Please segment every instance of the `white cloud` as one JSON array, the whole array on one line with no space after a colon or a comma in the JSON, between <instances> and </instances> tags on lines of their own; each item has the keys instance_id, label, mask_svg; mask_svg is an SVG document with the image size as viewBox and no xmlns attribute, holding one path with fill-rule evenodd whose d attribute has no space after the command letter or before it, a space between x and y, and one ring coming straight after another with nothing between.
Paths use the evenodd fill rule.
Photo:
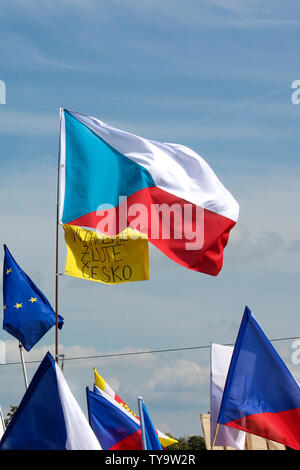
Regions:
<instances>
[{"instance_id":1,"label":"white cloud","mask_svg":"<svg viewBox=\"0 0 300 470\"><path fill-rule=\"evenodd\" d=\"M58 347L60 357L64 356L69 369L76 368L86 368L85 358L97 361L98 367L106 363L107 359L110 357L114 357L114 362L117 367L122 363L122 358L126 357L127 364L131 367L139 367L150 370L155 366L156 358L152 353L140 354L135 354L145 352L145 349L132 347L128 346L119 350L100 351L93 346L84 346L76 345L66 346L60 343ZM50 344L38 345L28 352L24 350L25 361L28 362L35 361L40 362L48 351L54 356L54 343ZM20 358L16 340L5 340L6 354L6 358L7 362L19 362ZM118 379L112 376L109 380L112 380L116 387L120 387L120 383ZM104 358L98 357L100 356L107 356Z\"/></svg>"},{"instance_id":2,"label":"white cloud","mask_svg":"<svg viewBox=\"0 0 300 470\"><path fill-rule=\"evenodd\" d=\"M156 369L145 386L149 389L149 392L157 392L161 393L168 392L180 392L189 390L189 391L207 382L209 371L207 367L201 367L195 362L184 360L178 360L172 365Z\"/></svg>"},{"instance_id":3,"label":"white cloud","mask_svg":"<svg viewBox=\"0 0 300 470\"><path fill-rule=\"evenodd\" d=\"M232 231L231 238L231 242L226 253L227 260L233 262L243 262L257 259L262 260L266 257L271 256L279 250L283 248L284 244L283 238L278 233L274 232L262 231L252 234L248 226L244 224L237 224L236 228Z\"/></svg>"},{"instance_id":4,"label":"white cloud","mask_svg":"<svg viewBox=\"0 0 300 470\"><path fill-rule=\"evenodd\" d=\"M92 346L88 347L84 347L77 345L68 346L64 346L60 344L59 347L59 354L64 354L67 358L76 357L96 355L100 353ZM36 345L32 350L28 352L24 350L24 355L26 363L27 362L35 361L40 362L48 351L54 356L54 343L42 346ZM16 340L9 340L5 341L6 351L6 356L7 362L19 362L20 360L19 349ZM75 367L80 367L80 361L78 361Z\"/></svg>"}]
</instances>

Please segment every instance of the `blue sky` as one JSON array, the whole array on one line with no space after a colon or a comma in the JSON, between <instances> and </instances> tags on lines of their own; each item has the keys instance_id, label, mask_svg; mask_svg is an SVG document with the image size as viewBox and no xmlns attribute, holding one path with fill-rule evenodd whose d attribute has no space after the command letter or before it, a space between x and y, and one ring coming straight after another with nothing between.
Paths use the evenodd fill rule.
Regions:
<instances>
[{"instance_id":1,"label":"blue sky","mask_svg":"<svg viewBox=\"0 0 300 470\"><path fill-rule=\"evenodd\" d=\"M202 345L234 342L245 304L249 306L270 338L299 335L299 263L300 259L299 186L299 137L300 107L291 103L291 83L300 77L298 50L300 4L296 1L259 0L130 1L60 0L12 0L0 9L0 79L7 83L7 103L0 106L0 163L1 237L20 264L53 302L54 298L56 189L59 117L60 106L95 116L113 125L152 139L186 144L205 158L240 204L240 218L225 251L223 271L215 278L189 271L151 248L150 281L110 287L65 276L60 280L60 312L66 319L60 337L61 351L70 356ZM178 435L201 433L199 414L209 409L209 349L182 352L65 363L65 375L85 412L84 387L92 384L92 367L96 366L133 408L137 395L142 394L155 424ZM19 366L0 366L0 403L4 410L20 401L23 391L22 375ZM51 330L26 359L39 359L53 345L54 334ZM291 362L291 341L274 343L296 376L300 371ZM16 342L2 330L0 339L7 342L7 361L18 360ZM65 249L61 233L60 270L64 269ZM29 366L30 377L37 366Z\"/></svg>"}]
</instances>

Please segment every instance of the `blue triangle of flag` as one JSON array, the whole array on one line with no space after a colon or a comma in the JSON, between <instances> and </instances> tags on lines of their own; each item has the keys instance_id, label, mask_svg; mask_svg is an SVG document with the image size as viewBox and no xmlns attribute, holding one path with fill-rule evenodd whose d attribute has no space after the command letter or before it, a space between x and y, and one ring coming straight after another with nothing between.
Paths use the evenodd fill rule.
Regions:
<instances>
[{"instance_id":1,"label":"blue triangle of flag","mask_svg":"<svg viewBox=\"0 0 300 470\"><path fill-rule=\"evenodd\" d=\"M246 306L239 331L225 385L218 421L222 424L270 439L296 449L300 449L300 388L291 373L270 342L247 306Z\"/></svg>"},{"instance_id":2,"label":"blue triangle of flag","mask_svg":"<svg viewBox=\"0 0 300 470\"><path fill-rule=\"evenodd\" d=\"M87 399L89 415L89 422L103 450L142 450L142 445L140 425L132 415L132 417L114 400L102 392L96 392L90 391L87 387Z\"/></svg>"},{"instance_id":3,"label":"blue triangle of flag","mask_svg":"<svg viewBox=\"0 0 300 470\"><path fill-rule=\"evenodd\" d=\"M142 408L143 416L145 431L146 442L147 450L162 450L162 447L158 438L158 436L150 418L150 416L147 409L143 401L142 403Z\"/></svg>"},{"instance_id":4,"label":"blue triangle of flag","mask_svg":"<svg viewBox=\"0 0 300 470\"><path fill-rule=\"evenodd\" d=\"M67 435L63 411L57 385L57 381L54 360L50 354L48 353L43 360L32 380L19 406L7 428L5 433L0 443L0 450L62 450L66 449L66 445Z\"/></svg>"}]
</instances>

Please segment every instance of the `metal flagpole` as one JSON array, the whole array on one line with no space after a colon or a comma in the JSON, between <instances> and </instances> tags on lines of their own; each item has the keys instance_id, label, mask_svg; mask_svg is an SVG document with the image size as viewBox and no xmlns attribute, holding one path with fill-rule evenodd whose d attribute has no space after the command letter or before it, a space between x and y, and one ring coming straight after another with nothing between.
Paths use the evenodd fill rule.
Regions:
<instances>
[{"instance_id":1,"label":"metal flagpole","mask_svg":"<svg viewBox=\"0 0 300 470\"><path fill-rule=\"evenodd\" d=\"M55 312L56 316L55 331L55 359L58 364L58 275L59 277L58 268L58 254L59 232L59 199L58 201L59 193L59 168L58 166L58 171L57 192L57 206L56 227L56 265L55 286Z\"/></svg>"},{"instance_id":2,"label":"metal flagpole","mask_svg":"<svg viewBox=\"0 0 300 470\"><path fill-rule=\"evenodd\" d=\"M4 432L6 428L4 419L1 407L0 408L0 419L2 424L3 430Z\"/></svg>"},{"instance_id":3,"label":"metal flagpole","mask_svg":"<svg viewBox=\"0 0 300 470\"><path fill-rule=\"evenodd\" d=\"M144 416L142 408L143 400L144 399L140 396L138 396L138 405L140 421L141 428L142 444L143 450L147 450L146 436L145 431Z\"/></svg>"},{"instance_id":4,"label":"metal flagpole","mask_svg":"<svg viewBox=\"0 0 300 470\"><path fill-rule=\"evenodd\" d=\"M56 317L55 330L55 360L58 364L58 311L59 307L58 302L59 277L59 216L60 182L60 159L61 137L61 115L63 111L63 106L60 109L60 126L59 143L58 158L57 181L57 200L56 223L56 259L55 288L55 313Z\"/></svg>"},{"instance_id":5,"label":"metal flagpole","mask_svg":"<svg viewBox=\"0 0 300 470\"><path fill-rule=\"evenodd\" d=\"M28 388L28 382L26 368L23 352L23 347L21 343L19 341L19 347L20 355L22 366L23 373L25 385L26 391Z\"/></svg>"},{"instance_id":6,"label":"metal flagpole","mask_svg":"<svg viewBox=\"0 0 300 470\"><path fill-rule=\"evenodd\" d=\"M213 450L213 441L215 441L214 437L212 440L212 437L212 398L212 342L210 342L210 434L211 446L211 450Z\"/></svg>"}]
</instances>

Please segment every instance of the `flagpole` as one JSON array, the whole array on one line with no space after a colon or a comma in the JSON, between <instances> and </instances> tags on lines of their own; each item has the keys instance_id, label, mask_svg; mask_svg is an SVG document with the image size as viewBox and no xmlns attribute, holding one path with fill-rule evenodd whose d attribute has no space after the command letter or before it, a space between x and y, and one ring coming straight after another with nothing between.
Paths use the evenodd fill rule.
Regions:
<instances>
[{"instance_id":1,"label":"flagpole","mask_svg":"<svg viewBox=\"0 0 300 470\"><path fill-rule=\"evenodd\" d=\"M211 415L212 409L212 345L213 343L211 341L210 346L210 425L212 428L212 413ZM211 450L213 450L213 448L215 445L216 440L219 429L219 422L217 422L217 423L213 439L211 445Z\"/></svg>"},{"instance_id":2,"label":"flagpole","mask_svg":"<svg viewBox=\"0 0 300 470\"><path fill-rule=\"evenodd\" d=\"M58 282L58 254L59 232L58 227L59 229L59 221L58 223L59 215L59 202L57 201L56 233L56 265L55 286L55 313L56 317L55 330L55 359L57 364L58 362L58 287L59 289ZM57 187L59 187L59 167L58 170L58 180ZM57 192L58 194L58 189Z\"/></svg>"},{"instance_id":3,"label":"flagpole","mask_svg":"<svg viewBox=\"0 0 300 470\"><path fill-rule=\"evenodd\" d=\"M212 445L211 450L213 450L214 445L215 447L216 438L218 433L219 427L219 423L217 423L217 425L214 436Z\"/></svg>"},{"instance_id":4,"label":"flagpole","mask_svg":"<svg viewBox=\"0 0 300 470\"><path fill-rule=\"evenodd\" d=\"M6 427L4 419L3 414L1 407L0 408L0 418L2 423L3 429L3 431L5 431Z\"/></svg>"},{"instance_id":5,"label":"flagpole","mask_svg":"<svg viewBox=\"0 0 300 470\"><path fill-rule=\"evenodd\" d=\"M20 355L22 366L23 373L25 385L26 391L28 388L28 382L26 368L23 352L23 347L21 343L19 341L19 347Z\"/></svg>"},{"instance_id":6,"label":"flagpole","mask_svg":"<svg viewBox=\"0 0 300 470\"><path fill-rule=\"evenodd\" d=\"M55 330L55 360L58 365L58 312L59 306L58 302L59 294L58 295L59 287L59 216L60 182L60 158L61 136L61 130L60 128L59 140L58 160L57 177L57 199L56 222L56 253L55 270L56 268L55 277L55 313L56 317ZM60 126L61 128L61 115L63 108L62 106L60 109Z\"/></svg>"},{"instance_id":7,"label":"flagpole","mask_svg":"<svg viewBox=\"0 0 300 470\"><path fill-rule=\"evenodd\" d=\"M138 396L138 405L140 421L141 428L142 444L143 450L147 450L146 436L145 431L144 416L142 408L143 398L140 396Z\"/></svg>"},{"instance_id":8,"label":"flagpole","mask_svg":"<svg viewBox=\"0 0 300 470\"><path fill-rule=\"evenodd\" d=\"M211 450L213 450L212 437L212 398L212 340L210 343L210 436Z\"/></svg>"}]
</instances>

